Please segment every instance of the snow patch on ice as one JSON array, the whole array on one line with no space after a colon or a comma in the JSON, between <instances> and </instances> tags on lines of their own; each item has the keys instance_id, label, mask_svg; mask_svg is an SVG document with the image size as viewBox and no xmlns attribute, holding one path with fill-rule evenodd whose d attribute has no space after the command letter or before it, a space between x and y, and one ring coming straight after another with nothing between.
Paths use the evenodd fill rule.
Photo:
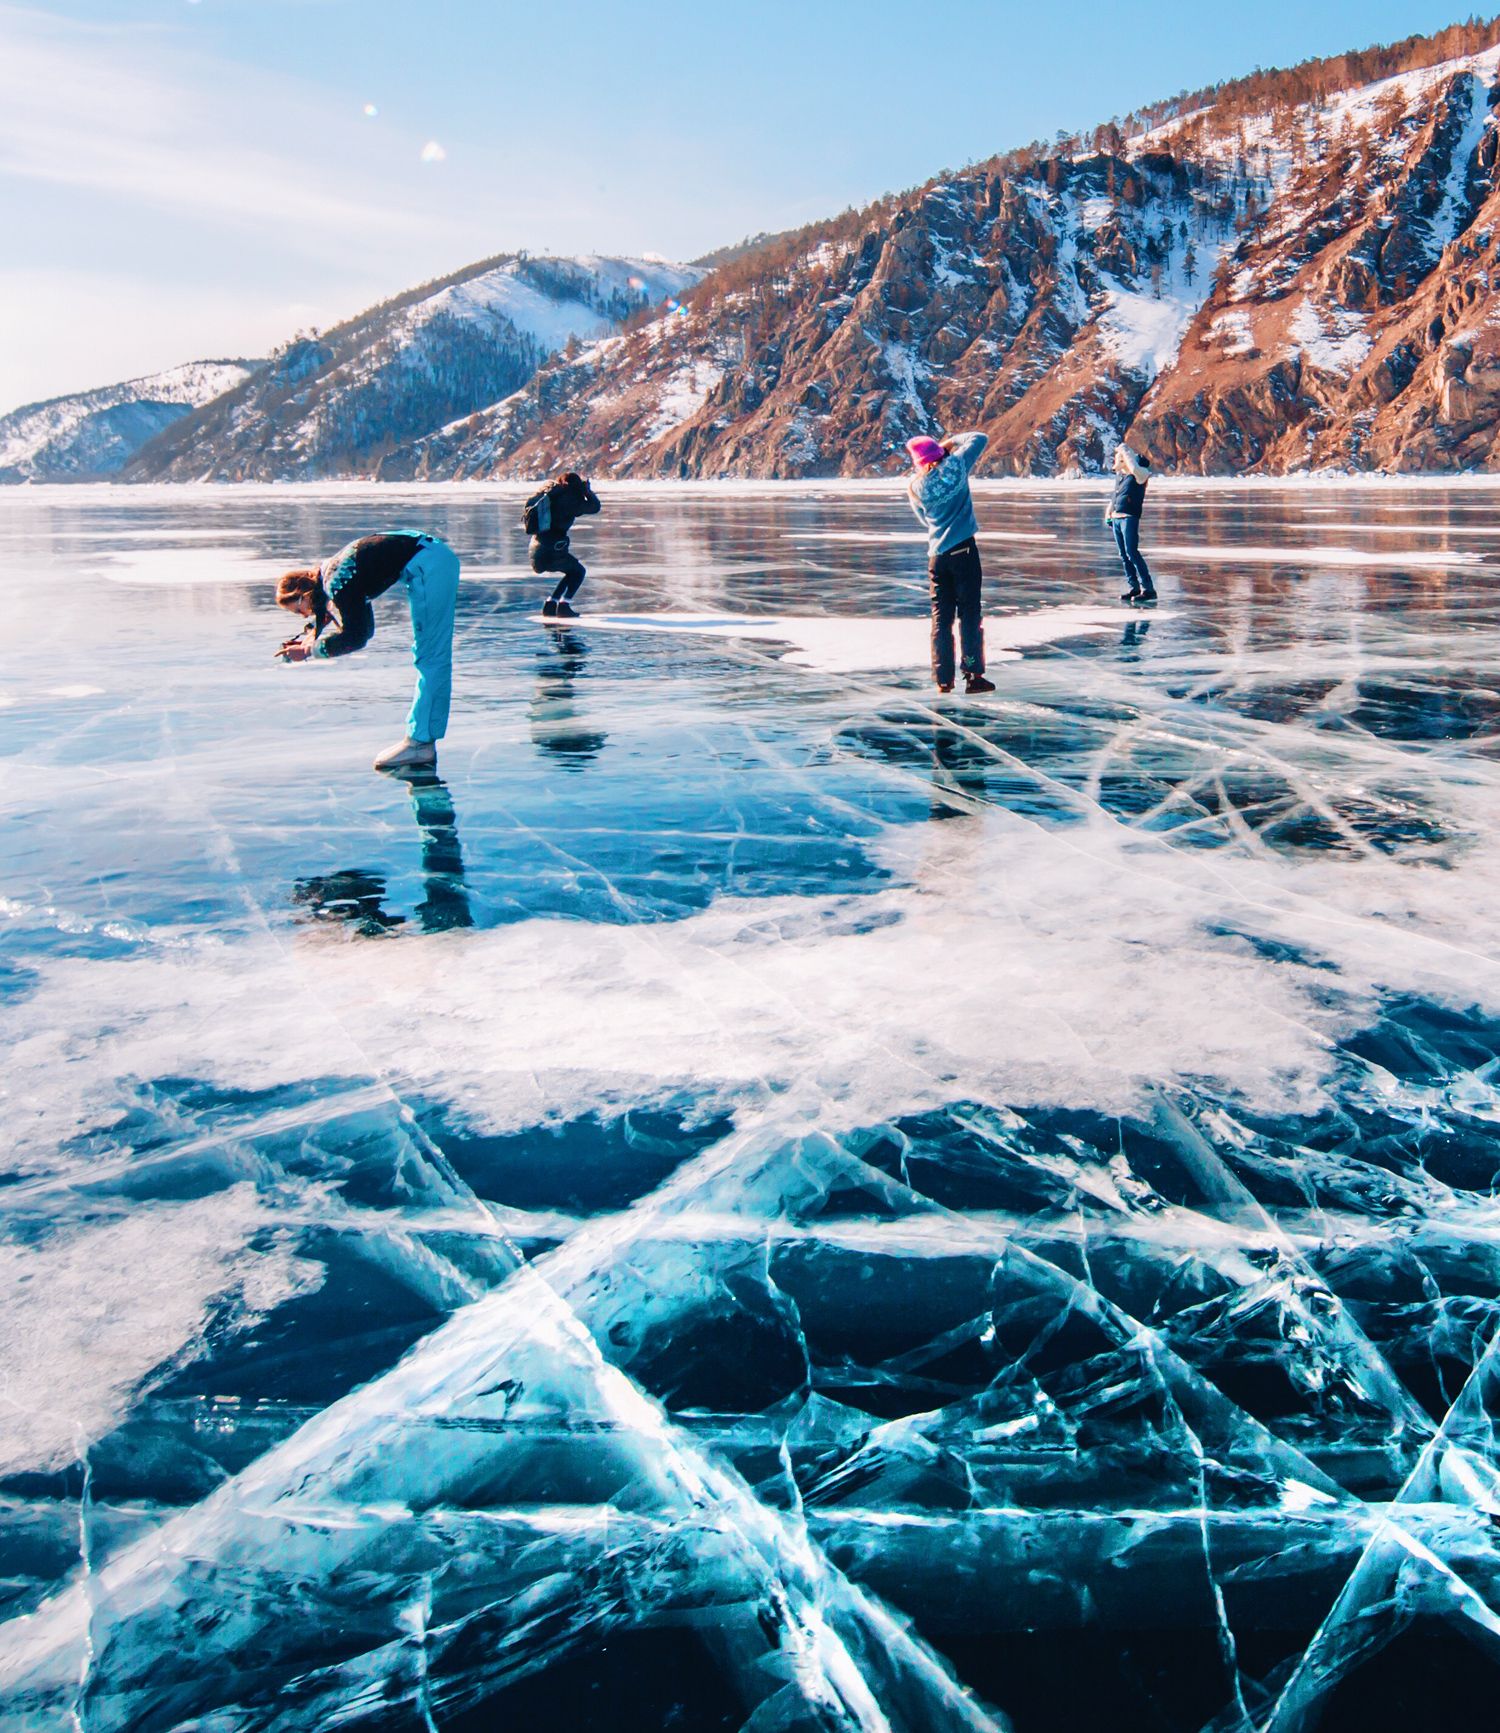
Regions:
<instances>
[{"instance_id":1,"label":"snow patch on ice","mask_svg":"<svg viewBox=\"0 0 1500 1733\"><path fill-rule=\"evenodd\" d=\"M0 1408L0 1473L63 1467L117 1423L140 1380L181 1352L199 1333L215 1300L232 1306L241 1328L315 1282L315 1269L280 1250L252 1250L252 1236L271 1225L271 1216L248 1184L182 1205L139 1205L122 1220L57 1235L38 1244L0 1244Z\"/></svg>"},{"instance_id":2,"label":"snow patch on ice","mask_svg":"<svg viewBox=\"0 0 1500 1733\"><path fill-rule=\"evenodd\" d=\"M249 581L263 576L267 579L285 569L285 561L268 560L246 549L215 548L211 557L192 549L155 548L118 550L102 568L102 575L117 584L172 588Z\"/></svg>"},{"instance_id":3,"label":"snow patch on ice","mask_svg":"<svg viewBox=\"0 0 1500 1733\"><path fill-rule=\"evenodd\" d=\"M929 662L925 617L775 616L661 614L585 616L575 624L589 630L615 632L674 632L736 640L792 645L787 662L833 674L927 669ZM986 621L986 650L990 660L1015 659L1023 648L1036 648L1073 636L1096 634L1119 629L1119 610L1078 606L1044 609L1031 614L996 617Z\"/></svg>"},{"instance_id":4,"label":"snow patch on ice","mask_svg":"<svg viewBox=\"0 0 1500 1733\"><path fill-rule=\"evenodd\" d=\"M1079 795L1077 826L1044 827L1004 810L888 835L879 854L900 881L892 889L855 897L724 898L682 921L619 927L546 918L383 945L330 943L315 933L281 956L247 946L209 968L156 953L100 962L40 961L29 998L0 1009L0 1033L13 1049L7 1079L41 1153L97 1103L58 1030L108 1028L117 1075L187 1074L229 1087L365 1074L363 1052L400 1052L407 1088L435 1100L462 1100L466 1114L497 1132L691 1091L753 1122L761 1113L802 1114L830 1130L876 1124L891 1115L961 1099L1130 1112L1171 1078L1211 1078L1268 1111L1320 1111L1335 1038L1371 1020L1377 989L1500 1010L1500 935L1488 890L1500 868L1495 848L1478 842L1452 873L1416 874L1393 860L1284 862L1251 854L1201 855L1103 818ZM352 1039L313 1049L293 1038L310 992ZM1265 954L1245 932L1327 961L1306 966Z\"/></svg>"},{"instance_id":5,"label":"snow patch on ice","mask_svg":"<svg viewBox=\"0 0 1500 1733\"><path fill-rule=\"evenodd\" d=\"M1188 562L1201 561L1287 565L1310 565L1359 568L1380 567L1427 570L1457 569L1485 564L1481 553L1417 548L1402 550L1379 550L1311 545L1236 544L1223 542L1158 546L1149 551Z\"/></svg>"}]
</instances>

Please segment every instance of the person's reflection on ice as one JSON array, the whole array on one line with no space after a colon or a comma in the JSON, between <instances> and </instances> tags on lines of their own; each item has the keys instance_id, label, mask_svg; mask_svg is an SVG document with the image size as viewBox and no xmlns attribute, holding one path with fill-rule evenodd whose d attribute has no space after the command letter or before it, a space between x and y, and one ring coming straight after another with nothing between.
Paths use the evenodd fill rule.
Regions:
<instances>
[{"instance_id":1,"label":"person's reflection on ice","mask_svg":"<svg viewBox=\"0 0 1500 1733\"><path fill-rule=\"evenodd\" d=\"M985 801L987 773L991 762L981 743L968 731L938 725L932 735L932 795L930 815L934 821L971 816Z\"/></svg>"},{"instance_id":2,"label":"person's reflection on ice","mask_svg":"<svg viewBox=\"0 0 1500 1733\"><path fill-rule=\"evenodd\" d=\"M415 911L424 933L474 926L466 885L464 865L453 800L446 783L435 777L407 776L408 790L419 830L424 894Z\"/></svg>"},{"instance_id":3,"label":"person's reflection on ice","mask_svg":"<svg viewBox=\"0 0 1500 1733\"><path fill-rule=\"evenodd\" d=\"M416 923L424 934L475 925L469 900L455 809L449 788L440 778L422 771L392 772L406 783L419 833L423 896L414 911ZM407 917L384 908L388 887L385 875L362 866L298 880L292 892L293 902L313 920L342 922L360 937L383 937L407 924Z\"/></svg>"},{"instance_id":4,"label":"person's reflection on ice","mask_svg":"<svg viewBox=\"0 0 1500 1733\"><path fill-rule=\"evenodd\" d=\"M405 916L390 913L383 906L387 888L385 876L365 868L350 868L298 880L293 891L293 902L313 920L343 922L360 937L378 937L405 923Z\"/></svg>"},{"instance_id":5,"label":"person's reflection on ice","mask_svg":"<svg viewBox=\"0 0 1500 1733\"><path fill-rule=\"evenodd\" d=\"M609 738L605 731L584 726L577 702L577 678L584 672L589 653L581 633L554 627L538 655L537 678L529 710L530 733L535 748L556 759L561 768L575 771L583 769L599 754Z\"/></svg>"}]
</instances>

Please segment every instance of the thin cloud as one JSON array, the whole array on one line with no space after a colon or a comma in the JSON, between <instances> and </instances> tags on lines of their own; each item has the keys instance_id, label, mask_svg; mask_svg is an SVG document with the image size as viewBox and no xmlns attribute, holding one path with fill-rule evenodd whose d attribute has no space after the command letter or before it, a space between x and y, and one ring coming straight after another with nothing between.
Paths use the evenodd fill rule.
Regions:
<instances>
[{"instance_id":1,"label":"thin cloud","mask_svg":"<svg viewBox=\"0 0 1500 1733\"><path fill-rule=\"evenodd\" d=\"M394 206L372 172L320 173L318 158L358 162L372 135L351 117L352 143L324 93L226 66L177 47L160 30L75 23L0 4L0 175L96 192L230 228L255 230L276 224L319 256L389 230L392 222L437 241L452 230L411 201ZM262 140L302 140L305 155L269 146Z\"/></svg>"},{"instance_id":2,"label":"thin cloud","mask_svg":"<svg viewBox=\"0 0 1500 1733\"><path fill-rule=\"evenodd\" d=\"M663 244L659 214L636 225L629 201L607 192L584 147L497 114L490 132L463 131L439 84L392 107L370 88L321 84L204 51L190 25L86 23L0 0L0 190L21 214L0 267L0 325L27 338L0 349L0 406L129 377L202 356L261 353L308 321L294 308L313 307L319 324L350 316L386 296L490 254L513 249L641 252ZM427 145L437 146L447 160L422 161Z\"/></svg>"}]
</instances>

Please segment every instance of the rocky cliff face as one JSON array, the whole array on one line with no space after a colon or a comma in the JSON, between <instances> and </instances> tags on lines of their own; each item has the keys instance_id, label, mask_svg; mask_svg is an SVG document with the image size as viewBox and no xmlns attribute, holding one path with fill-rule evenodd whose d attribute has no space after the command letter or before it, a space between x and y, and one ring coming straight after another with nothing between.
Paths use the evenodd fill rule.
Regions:
<instances>
[{"instance_id":1,"label":"rocky cliff face","mask_svg":"<svg viewBox=\"0 0 1500 1733\"><path fill-rule=\"evenodd\" d=\"M911 434L979 426L992 436L989 472L1049 475L1099 471L1122 436L1142 440L1166 466L1202 473L1281 473L1319 467L1453 470L1487 464L1500 426L1500 280L1492 290L1500 215L1496 186L1497 49L1372 83L1273 104L1258 114L1215 103L1105 148L1028 156L955 174L813 234L731 261L689 293L682 309L543 366L523 389L387 456L382 475L434 477L531 476L565 464L615 476L829 476L891 472Z\"/></svg>"},{"instance_id":2,"label":"rocky cliff face","mask_svg":"<svg viewBox=\"0 0 1500 1733\"><path fill-rule=\"evenodd\" d=\"M658 259L512 256L488 260L382 304L329 332L296 338L277 352L263 371L170 430L139 453L124 472L127 480L272 480L370 473L384 455L522 386L546 358L574 342L612 332L631 314L691 285L699 273Z\"/></svg>"},{"instance_id":3,"label":"rocky cliff face","mask_svg":"<svg viewBox=\"0 0 1500 1733\"><path fill-rule=\"evenodd\" d=\"M1321 117L1321 135L1300 164L1281 176L1275 201L1244 236L1185 338L1181 354L1143 405L1163 459L1198 472L1248 470L1278 473L1321 467L1445 471L1485 466L1500 428L1500 277L1495 277L1495 240L1500 223L1496 184L1495 56L1349 98Z\"/></svg>"}]
</instances>

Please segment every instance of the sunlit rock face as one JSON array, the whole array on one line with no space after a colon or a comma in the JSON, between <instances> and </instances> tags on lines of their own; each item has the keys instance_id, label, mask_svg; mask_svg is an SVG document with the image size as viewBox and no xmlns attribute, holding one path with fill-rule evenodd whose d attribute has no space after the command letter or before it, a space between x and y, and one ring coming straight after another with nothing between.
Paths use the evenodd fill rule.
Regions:
<instances>
[{"instance_id":1,"label":"sunlit rock face","mask_svg":"<svg viewBox=\"0 0 1500 1733\"><path fill-rule=\"evenodd\" d=\"M1479 1725L1494 1688L1495 1510L1497 847L1496 498L1489 487L1154 489L1145 528L1162 604L1127 614L1098 528L1102 489L980 488L993 698L937 699L924 672L923 548L897 489L612 490L576 542L591 566L576 626L543 628L516 524L518 493L360 494L372 522L421 516L463 556L455 719L435 776L404 782L367 769L405 713L410 631L392 591L371 648L339 667L279 667L269 578L357 532L347 494L20 489L0 501L17 657L4 670L4 1181L0 1191L0 1722L8 1729L700 1729L1337 1730Z\"/></svg>"}]
</instances>

